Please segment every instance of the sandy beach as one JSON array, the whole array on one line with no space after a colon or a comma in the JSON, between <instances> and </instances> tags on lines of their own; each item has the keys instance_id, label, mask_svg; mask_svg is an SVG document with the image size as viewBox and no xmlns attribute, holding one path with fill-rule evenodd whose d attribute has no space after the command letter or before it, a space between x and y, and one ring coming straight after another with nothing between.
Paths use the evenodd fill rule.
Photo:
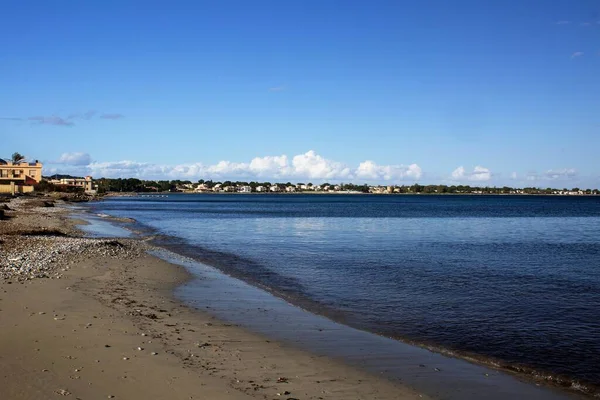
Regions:
<instances>
[{"instance_id":1,"label":"sandy beach","mask_svg":"<svg viewBox=\"0 0 600 400\"><path fill-rule=\"evenodd\" d=\"M44 204L40 199L22 199L7 202L6 219L0 222L0 399L54 399L64 397L78 399L419 399L427 397L402 385L329 359L291 348L233 325L222 322L201 310L190 309L173 298L172 289L190 278L185 269L145 253L150 248L144 241L131 239L112 240L84 238L65 208Z\"/></svg>"}]
</instances>

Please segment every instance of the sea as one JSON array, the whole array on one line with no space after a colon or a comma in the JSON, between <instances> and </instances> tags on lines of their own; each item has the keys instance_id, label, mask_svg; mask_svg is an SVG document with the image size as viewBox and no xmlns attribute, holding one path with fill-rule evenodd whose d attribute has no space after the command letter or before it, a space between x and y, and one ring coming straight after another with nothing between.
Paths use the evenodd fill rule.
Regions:
<instances>
[{"instance_id":1,"label":"sea","mask_svg":"<svg viewBox=\"0 0 600 400\"><path fill-rule=\"evenodd\" d=\"M233 194L170 194L161 196L112 197L88 206L94 214L135 218L138 232L155 236L158 242L296 305L341 324L437 352L529 376L595 394L600 386L600 196L373 195Z\"/></svg>"}]
</instances>

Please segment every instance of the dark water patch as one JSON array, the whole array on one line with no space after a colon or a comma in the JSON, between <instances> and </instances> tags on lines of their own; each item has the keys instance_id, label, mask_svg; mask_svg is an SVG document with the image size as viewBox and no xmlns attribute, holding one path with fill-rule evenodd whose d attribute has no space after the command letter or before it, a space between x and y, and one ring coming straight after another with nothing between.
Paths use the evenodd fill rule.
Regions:
<instances>
[{"instance_id":1,"label":"dark water patch","mask_svg":"<svg viewBox=\"0 0 600 400\"><path fill-rule=\"evenodd\" d=\"M242 325L267 336L319 354L336 358L400 382L435 398L446 399L476 399L485 397L491 400L511 398L546 399L565 399L571 397L563 393L530 385L505 374L438 354L364 331L354 329L305 311L239 280L228 277L211 267L175 254L160 252L154 253L171 262L185 266L197 278L177 289L176 295L183 300L226 321Z\"/></svg>"}]
</instances>

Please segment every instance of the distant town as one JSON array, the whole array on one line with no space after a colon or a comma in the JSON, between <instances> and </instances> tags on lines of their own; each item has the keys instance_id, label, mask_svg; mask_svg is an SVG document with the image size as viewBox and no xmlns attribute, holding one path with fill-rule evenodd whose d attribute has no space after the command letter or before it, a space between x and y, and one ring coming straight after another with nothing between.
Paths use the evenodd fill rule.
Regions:
<instances>
[{"instance_id":1,"label":"distant town","mask_svg":"<svg viewBox=\"0 0 600 400\"><path fill-rule=\"evenodd\" d=\"M543 188L533 187L515 188L506 186L500 187L486 187L463 185L421 185L416 183L411 185L376 185L345 183L324 183L320 184L308 182L287 183L249 181L217 181L200 179L196 183L189 180L143 180L135 178L106 178L94 179L90 176L82 177L58 174L50 176L42 176L42 165L39 161L29 162L19 153L14 153L10 159L0 159L0 193L27 193L35 191L48 192L80 192L89 194L130 193L251 193L312 193L316 194L331 193L364 194L472 194L519 195L600 195L600 189L578 188Z\"/></svg>"},{"instance_id":2,"label":"distant town","mask_svg":"<svg viewBox=\"0 0 600 400\"><path fill-rule=\"evenodd\" d=\"M118 192L170 192L193 193L329 193L394 194L532 194L555 195L600 195L600 190L596 189L566 188L561 189L528 187L524 188L500 187L482 187L463 185L422 185L418 184L406 185L375 185L344 183L335 184L329 183L320 184L297 182L275 183L269 182L223 181L201 180L194 182L187 180L165 180L155 181L132 178L124 179L114 179L102 178L94 181L99 193Z\"/></svg>"}]
</instances>

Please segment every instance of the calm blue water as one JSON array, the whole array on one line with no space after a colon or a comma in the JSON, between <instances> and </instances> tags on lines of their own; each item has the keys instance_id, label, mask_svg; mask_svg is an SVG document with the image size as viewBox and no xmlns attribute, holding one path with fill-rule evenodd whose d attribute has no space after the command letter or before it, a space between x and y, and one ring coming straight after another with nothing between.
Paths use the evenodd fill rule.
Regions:
<instances>
[{"instance_id":1,"label":"calm blue water","mask_svg":"<svg viewBox=\"0 0 600 400\"><path fill-rule=\"evenodd\" d=\"M262 284L304 306L359 328L496 362L506 367L559 375L600 386L600 197L450 196L270 195L171 195L166 198L113 198L94 205L95 211L123 217L131 217L163 234L178 238L179 247L188 254L251 281Z\"/></svg>"}]
</instances>

